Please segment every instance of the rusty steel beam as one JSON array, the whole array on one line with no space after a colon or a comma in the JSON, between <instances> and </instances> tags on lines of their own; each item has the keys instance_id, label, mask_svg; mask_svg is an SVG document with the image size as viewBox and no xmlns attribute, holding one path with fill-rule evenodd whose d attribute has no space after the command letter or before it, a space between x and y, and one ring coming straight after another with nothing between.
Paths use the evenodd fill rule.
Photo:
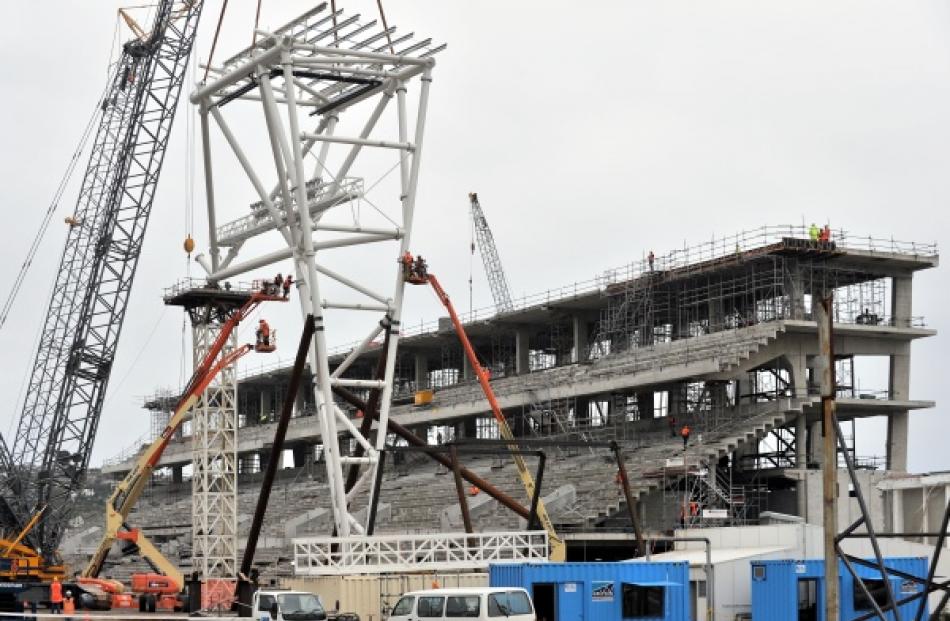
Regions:
<instances>
[{"instance_id":1,"label":"rusty steel beam","mask_svg":"<svg viewBox=\"0 0 950 621\"><path fill-rule=\"evenodd\" d=\"M474 532L468 503L460 470L457 446L453 443L450 447L450 457L452 464L452 469L462 517L465 531L470 534Z\"/></svg>"},{"instance_id":2,"label":"rusty steel beam","mask_svg":"<svg viewBox=\"0 0 950 621\"><path fill-rule=\"evenodd\" d=\"M460 475L470 483L491 496L500 503L526 520L530 514L529 510L504 492L466 467L460 466ZM427 446L425 441L421 439L410 430L389 418L388 425L388 431L405 440L410 446L421 447ZM349 404L366 412L366 403L344 387L334 386L333 392ZM430 457L447 468L451 468L451 461L448 457L435 453L428 453ZM378 412L372 416L374 420L378 420Z\"/></svg>"}]
</instances>

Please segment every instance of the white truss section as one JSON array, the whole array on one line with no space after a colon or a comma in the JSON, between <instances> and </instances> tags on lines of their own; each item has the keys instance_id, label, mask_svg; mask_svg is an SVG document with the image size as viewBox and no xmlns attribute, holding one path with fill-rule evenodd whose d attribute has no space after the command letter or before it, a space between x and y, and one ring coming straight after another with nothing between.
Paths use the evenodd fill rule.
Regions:
<instances>
[{"instance_id":1,"label":"white truss section","mask_svg":"<svg viewBox=\"0 0 950 621\"><path fill-rule=\"evenodd\" d=\"M261 200L251 205L251 214L223 225L217 229L218 245L224 247L239 245L256 236L287 226L287 217L282 199L278 196L273 198L273 204L280 218L280 222L276 223ZM319 178L306 183L309 208L312 218L329 209L359 199L362 195L362 179L346 178L332 196L328 196L329 184L323 184Z\"/></svg>"},{"instance_id":2,"label":"white truss section","mask_svg":"<svg viewBox=\"0 0 950 621\"><path fill-rule=\"evenodd\" d=\"M344 574L486 569L492 563L544 562L548 561L548 540L546 531L519 531L515 532L451 533L410 535L354 536L346 538L322 537L293 539L294 549L295 575L302 576L337 575Z\"/></svg>"},{"instance_id":3,"label":"white truss section","mask_svg":"<svg viewBox=\"0 0 950 621\"><path fill-rule=\"evenodd\" d=\"M221 370L193 408L192 428L193 464L192 491L192 507L193 569L200 572L204 580L237 579L237 449L236 372L234 364ZM215 321L192 323L194 365L199 365L220 333L222 324ZM219 355L226 356L237 347L237 334L233 333Z\"/></svg>"},{"instance_id":4,"label":"white truss section","mask_svg":"<svg viewBox=\"0 0 950 621\"><path fill-rule=\"evenodd\" d=\"M191 102L200 106L206 198L208 211L208 256L195 257L215 283L291 259L302 314L315 317L316 331L309 358L335 532L342 537L365 534L371 529L369 511L359 516L348 508L370 504L375 472L385 442L405 285L399 260L409 250L434 56L443 46L432 45L431 38L409 43L413 35L395 36L395 28L380 29L373 21L361 23L358 15L331 14L324 3L272 33L259 30L256 44L210 70L211 79L191 93ZM221 226L216 204L212 130L218 132L243 173L254 192L250 213ZM365 396L369 390L380 390L377 426L364 433L334 400L334 390L351 390ZM331 371L327 351L334 329L362 326L367 336L349 359ZM382 377L356 377L349 364L388 332ZM334 249L369 246L360 265L334 257ZM259 137L261 128L266 130L268 147L246 154L241 142ZM243 185L232 165L220 174L219 183ZM250 247L260 248L268 236L278 249L251 253ZM361 456L341 456L341 447L357 446ZM246 113L228 121L233 108L240 108ZM341 343L353 340L350 332L337 338ZM248 109L261 115L249 122Z\"/></svg>"}]
</instances>

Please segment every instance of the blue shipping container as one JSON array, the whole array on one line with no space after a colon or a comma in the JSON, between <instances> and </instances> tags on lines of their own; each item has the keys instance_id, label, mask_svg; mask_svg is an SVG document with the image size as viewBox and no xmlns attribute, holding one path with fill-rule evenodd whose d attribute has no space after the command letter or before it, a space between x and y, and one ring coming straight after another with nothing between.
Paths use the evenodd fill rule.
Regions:
<instances>
[{"instance_id":1,"label":"blue shipping container","mask_svg":"<svg viewBox=\"0 0 950 621\"><path fill-rule=\"evenodd\" d=\"M532 563L491 565L489 574L490 586L522 587L532 594L538 618L596 621L635 619L643 621L690 621L689 588L689 568L687 562L591 562L587 563Z\"/></svg>"},{"instance_id":2,"label":"blue shipping container","mask_svg":"<svg viewBox=\"0 0 950 621\"><path fill-rule=\"evenodd\" d=\"M823 560L775 560L752 562L752 621L825 621L824 600L825 586ZM873 607L868 601L843 562L839 562L840 619L852 619L873 611ZM885 558L886 567L920 578L926 578L928 567L926 558ZM882 574L876 569L853 564L855 570L881 606L886 601ZM905 577L897 576L889 572L890 583L895 597L899 601L922 591L923 585ZM898 606L902 617L913 619L919 604L919 599ZM893 612L887 612L888 618L894 620ZM927 611L925 600L925 616Z\"/></svg>"}]
</instances>

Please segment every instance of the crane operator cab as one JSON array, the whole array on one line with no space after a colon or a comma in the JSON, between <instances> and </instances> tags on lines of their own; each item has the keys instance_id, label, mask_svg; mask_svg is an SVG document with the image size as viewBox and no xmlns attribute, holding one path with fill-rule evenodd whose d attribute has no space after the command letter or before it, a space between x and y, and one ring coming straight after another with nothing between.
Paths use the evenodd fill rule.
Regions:
<instances>
[{"instance_id":1,"label":"crane operator cab","mask_svg":"<svg viewBox=\"0 0 950 621\"><path fill-rule=\"evenodd\" d=\"M402 265L404 280L411 284L426 284L428 281L427 264L421 255L414 257L406 250L400 261Z\"/></svg>"},{"instance_id":2,"label":"crane operator cab","mask_svg":"<svg viewBox=\"0 0 950 621\"><path fill-rule=\"evenodd\" d=\"M269 353L275 351L276 347L276 330L272 330L266 320L262 318L259 322L256 332L256 341L254 349L259 353Z\"/></svg>"}]
</instances>

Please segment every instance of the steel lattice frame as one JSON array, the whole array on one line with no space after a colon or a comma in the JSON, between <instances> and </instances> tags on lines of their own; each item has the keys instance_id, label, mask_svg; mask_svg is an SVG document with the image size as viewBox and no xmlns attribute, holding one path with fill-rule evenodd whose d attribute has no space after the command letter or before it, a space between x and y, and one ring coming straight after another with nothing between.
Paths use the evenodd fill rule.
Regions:
<instances>
[{"instance_id":1,"label":"steel lattice frame","mask_svg":"<svg viewBox=\"0 0 950 621\"><path fill-rule=\"evenodd\" d=\"M73 218L79 222L69 232L40 340L13 448L2 464L7 490L16 499L13 513L21 525L37 507L47 507L43 519L28 536L28 542L49 557L54 556L71 512L72 497L85 477L92 446L155 191L203 3L197 0L182 4L163 0L157 10L149 38L126 43L103 101L103 111Z\"/></svg>"},{"instance_id":2,"label":"steel lattice frame","mask_svg":"<svg viewBox=\"0 0 950 621\"><path fill-rule=\"evenodd\" d=\"M334 525L339 537L365 533L366 527L348 509L356 495L368 493L386 436L404 285L399 259L409 249L434 52L441 50L428 40L406 46L407 37L393 38L394 29L374 30L375 22L360 24L358 16L329 15L323 4L273 33L259 32L258 44L229 60L213 73L215 80L192 93L191 102L200 105L209 223L210 261L203 257L197 259L216 282L287 259L293 259L302 314L316 316L316 332L309 360L328 477ZM328 217L362 197L362 182L349 176L364 149L395 154L393 166L398 169L399 195L386 197L387 205L399 213L393 226L364 226L360 214L352 224L330 224ZM212 120L223 135L257 194L251 217L218 228L209 140ZM225 106L240 100L254 101L262 109L274 167L269 174L277 186L268 191L224 116ZM391 273L392 292L384 295L363 279L329 269L322 260L331 249L389 242L390 258L380 269ZM328 362L326 308L370 317L367 337L332 373ZM365 437L333 399L333 386L382 390L377 433ZM383 379L344 377L351 364L384 330L389 330ZM283 249L235 262L246 239L276 231L283 240ZM355 300L328 300L320 292L324 278L338 282L360 297ZM394 100L398 138L380 136L379 119ZM362 123L359 136L335 135L335 130L343 117ZM343 469L355 464L362 469L358 482L347 494ZM363 457L341 456L339 446L351 438L363 449ZM407 93L419 94L414 127L410 127L410 110ZM317 156L317 174L309 178L303 160L308 154ZM329 161L333 148L340 148L341 164L330 170ZM315 115L315 128L307 131L300 124Z\"/></svg>"},{"instance_id":3,"label":"steel lattice frame","mask_svg":"<svg viewBox=\"0 0 950 621\"><path fill-rule=\"evenodd\" d=\"M237 575L237 450L236 368L233 364L223 369L206 389L193 409L192 428L193 474L192 479L192 567L210 584L222 585L220 579L235 579ZM223 323L215 318L202 318L192 312L193 355L196 366L203 360L220 333ZM219 355L219 359L229 355L237 346L237 334L233 333ZM205 593L211 601L222 601L220 594Z\"/></svg>"}]
</instances>

